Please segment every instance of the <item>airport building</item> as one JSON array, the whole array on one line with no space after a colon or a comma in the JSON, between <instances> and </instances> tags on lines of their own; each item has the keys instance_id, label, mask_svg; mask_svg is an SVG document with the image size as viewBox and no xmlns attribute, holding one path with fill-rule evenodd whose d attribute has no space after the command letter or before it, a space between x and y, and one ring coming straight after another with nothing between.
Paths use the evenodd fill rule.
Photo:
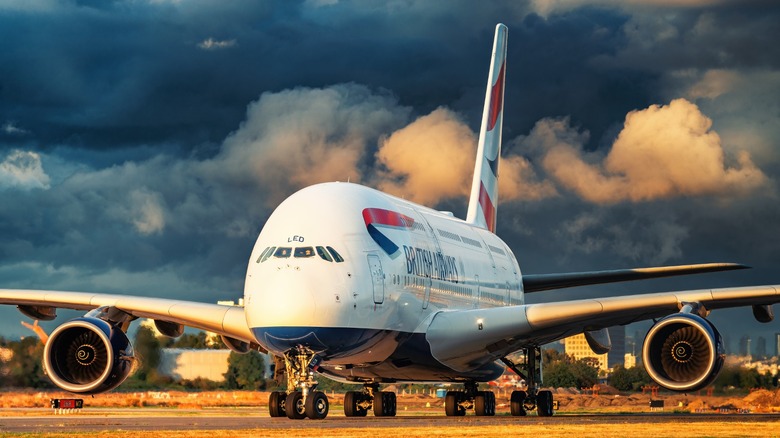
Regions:
<instances>
[{"instance_id":1,"label":"airport building","mask_svg":"<svg viewBox=\"0 0 780 438\"><path fill-rule=\"evenodd\" d=\"M220 382L225 380L224 375L228 369L228 359L231 351L227 349L213 350L179 349L175 348L167 348L161 350L161 360L157 370L162 374L177 380L193 380L199 378Z\"/></svg>"},{"instance_id":2,"label":"airport building","mask_svg":"<svg viewBox=\"0 0 780 438\"><path fill-rule=\"evenodd\" d=\"M628 367L626 363L625 334L625 326L619 326L608 328L612 346L610 351L605 354L598 355L593 352L588 344L584 334L581 334L569 337L564 340L564 353L577 359L588 358L596 358L599 362L599 370L607 372L619 364Z\"/></svg>"}]
</instances>

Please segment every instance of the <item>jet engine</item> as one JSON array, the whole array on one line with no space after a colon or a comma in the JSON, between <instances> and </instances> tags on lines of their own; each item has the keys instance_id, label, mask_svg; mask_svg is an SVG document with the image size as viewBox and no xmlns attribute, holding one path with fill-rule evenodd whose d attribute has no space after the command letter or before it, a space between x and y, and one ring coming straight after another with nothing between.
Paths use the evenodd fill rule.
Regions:
<instances>
[{"instance_id":1,"label":"jet engine","mask_svg":"<svg viewBox=\"0 0 780 438\"><path fill-rule=\"evenodd\" d=\"M108 391L118 386L127 378L132 368L134 358L132 347L125 333L120 329L100 319L89 317L84 317L69 321L58 327L50 336L45 346L43 358L45 370L54 384L63 389L74 393L87 394L96 394Z\"/></svg>"},{"instance_id":2,"label":"jet engine","mask_svg":"<svg viewBox=\"0 0 780 438\"><path fill-rule=\"evenodd\" d=\"M704 388L716 378L723 366L725 355L722 339L716 328L707 320L696 314L690 313L678 313L667 317L656 323L649 331L644 341L643 352L643 362L650 377L661 386L674 391L689 392Z\"/></svg>"}]
</instances>

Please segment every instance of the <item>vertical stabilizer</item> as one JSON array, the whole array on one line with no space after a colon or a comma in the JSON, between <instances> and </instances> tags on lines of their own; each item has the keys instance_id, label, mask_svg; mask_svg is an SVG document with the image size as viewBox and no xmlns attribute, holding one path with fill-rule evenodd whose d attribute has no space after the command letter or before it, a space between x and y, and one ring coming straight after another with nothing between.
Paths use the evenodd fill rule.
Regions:
<instances>
[{"instance_id":1,"label":"vertical stabilizer","mask_svg":"<svg viewBox=\"0 0 780 438\"><path fill-rule=\"evenodd\" d=\"M503 116L503 106L508 28L502 24L497 24L495 31L495 36L487 85L476 160L467 216L467 221L495 233L496 226L496 213L498 198L498 162L500 154Z\"/></svg>"}]
</instances>

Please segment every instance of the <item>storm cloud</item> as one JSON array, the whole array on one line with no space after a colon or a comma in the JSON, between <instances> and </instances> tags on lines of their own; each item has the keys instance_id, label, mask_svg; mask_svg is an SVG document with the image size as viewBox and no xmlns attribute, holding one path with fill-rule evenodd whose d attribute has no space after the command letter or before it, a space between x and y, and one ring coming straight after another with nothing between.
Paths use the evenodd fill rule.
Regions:
<instances>
[{"instance_id":1,"label":"storm cloud","mask_svg":"<svg viewBox=\"0 0 780 438\"><path fill-rule=\"evenodd\" d=\"M575 296L780 282L774 263L779 257L780 216L775 189L780 167L780 46L779 9L773 2L665 1L490 2L476 7L470 1L365 3L360 1L240 2L108 1L6 1L0 8L0 266L0 286L82 290L214 300L241 296L247 257L258 232L277 203L307 184L336 180L362 183L465 216L494 23L507 23L509 34L498 232L514 250L525 273L735 260L755 266L753 271L558 292L528 298L541 301ZM23 334L14 309L2 309L1 336ZM745 324L741 332L778 331L773 327Z\"/></svg>"}]
</instances>

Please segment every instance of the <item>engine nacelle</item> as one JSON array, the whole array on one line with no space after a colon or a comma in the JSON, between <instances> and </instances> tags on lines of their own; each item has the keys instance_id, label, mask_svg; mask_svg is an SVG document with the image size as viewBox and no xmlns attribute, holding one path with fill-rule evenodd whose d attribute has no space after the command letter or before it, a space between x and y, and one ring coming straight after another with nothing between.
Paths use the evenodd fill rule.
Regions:
<instances>
[{"instance_id":1,"label":"engine nacelle","mask_svg":"<svg viewBox=\"0 0 780 438\"><path fill-rule=\"evenodd\" d=\"M45 346L43 359L46 372L55 385L70 392L84 394L96 394L108 391L118 386L127 378L132 368L134 358L132 347L125 333L121 330L100 319L85 317L68 321L54 330Z\"/></svg>"},{"instance_id":2,"label":"engine nacelle","mask_svg":"<svg viewBox=\"0 0 780 438\"><path fill-rule=\"evenodd\" d=\"M653 380L665 388L676 391L687 392L699 390L710 384L718 375L723 365L725 357L722 339L716 328L707 320L695 314L687 313L678 313L667 317L655 324L646 335L642 352L645 369Z\"/></svg>"}]
</instances>

